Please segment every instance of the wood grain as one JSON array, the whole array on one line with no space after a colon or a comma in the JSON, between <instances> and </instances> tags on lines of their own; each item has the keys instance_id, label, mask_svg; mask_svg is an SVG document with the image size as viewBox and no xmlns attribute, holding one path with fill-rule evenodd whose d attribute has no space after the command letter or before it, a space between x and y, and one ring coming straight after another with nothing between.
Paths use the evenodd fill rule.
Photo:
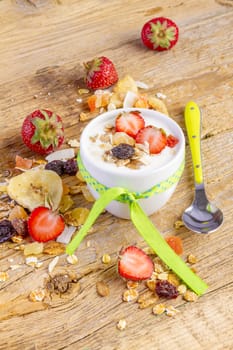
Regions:
<instances>
[{"instance_id":1,"label":"wood grain","mask_svg":"<svg viewBox=\"0 0 233 350\"><path fill-rule=\"evenodd\" d=\"M86 99L88 95L82 96L82 102L77 102L79 88L84 86L83 62L95 56L106 55L114 61L121 78L127 73L149 85L148 94L163 93L167 96L166 103L170 114L185 131L183 116L184 105L189 100L194 100L201 106L203 113L202 140L203 162L207 194L224 211L224 223L218 231L210 235L197 235L182 227L177 231L173 226L193 199L193 180L191 159L188 143L186 149L186 166L178 187L168 204L150 218L163 235L179 235L183 241L185 254L192 253L198 257L197 272L209 285L208 292L194 303L188 303L180 298L174 302L180 312L174 318L152 315L151 308L140 310L137 303L124 303L121 298L126 284L116 275L116 261L118 252L123 245L135 243L144 248L145 244L129 221L117 219L106 212L100 216L86 239L77 251L79 263L70 267L64 254L60 256L56 271L71 271L77 274L78 282L65 297L46 298L43 302L31 303L28 298L30 291L42 286L48 275L48 265L54 257L47 255L40 256L43 266L38 269L25 265L22 252L0 245L0 271L7 271L10 279L0 283L0 349L48 350L61 349L95 350L180 349L229 350L233 348L232 325L232 289L233 171L233 124L232 120L233 100L233 8L231 0L145 1L53 0L1 0L0 5L0 110L0 173L7 169L13 169L16 154L26 157L36 157L21 143L20 130L23 118L36 108L48 108L60 114L64 120L66 140L79 137L85 123L79 121L80 111L87 111ZM155 53L142 46L140 39L140 31L144 22L155 16L165 16L173 18L180 27L180 39L175 48L168 52ZM96 294L96 283L103 279L110 287L110 297L102 298ZM116 328L117 321L124 318L127 322L127 328L121 332ZM112 259L110 265L104 265L100 260L104 253L110 254ZM76 204L91 207L91 203L86 203L81 196L77 196ZM13 264L23 264L16 271L9 268ZM143 283L140 288L140 294L146 289Z\"/></svg>"}]
</instances>

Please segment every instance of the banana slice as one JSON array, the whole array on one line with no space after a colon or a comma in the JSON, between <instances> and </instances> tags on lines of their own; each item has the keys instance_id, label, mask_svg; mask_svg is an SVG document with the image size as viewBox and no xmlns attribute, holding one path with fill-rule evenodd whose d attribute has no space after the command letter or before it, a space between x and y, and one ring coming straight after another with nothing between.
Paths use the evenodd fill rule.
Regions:
<instances>
[{"instance_id":1,"label":"banana slice","mask_svg":"<svg viewBox=\"0 0 233 350\"><path fill-rule=\"evenodd\" d=\"M19 204L25 208L29 209L31 212L35 207L41 206L52 207L53 211L57 209L60 203L62 196L63 190L62 181L60 177L54 171L42 169L32 169L10 179L7 189L8 195Z\"/></svg>"}]
</instances>

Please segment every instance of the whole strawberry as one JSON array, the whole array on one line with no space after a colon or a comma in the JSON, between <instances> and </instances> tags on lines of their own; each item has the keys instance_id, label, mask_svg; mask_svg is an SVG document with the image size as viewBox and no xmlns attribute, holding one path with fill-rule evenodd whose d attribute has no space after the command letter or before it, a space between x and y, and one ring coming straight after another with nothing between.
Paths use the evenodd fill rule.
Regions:
<instances>
[{"instance_id":1,"label":"whole strawberry","mask_svg":"<svg viewBox=\"0 0 233 350\"><path fill-rule=\"evenodd\" d=\"M42 155L48 154L52 152L57 148L63 144L64 138L64 130L61 117L52 112L48 110L36 110L25 118L22 126L21 133L24 144L33 151Z\"/></svg>"},{"instance_id":2,"label":"whole strawberry","mask_svg":"<svg viewBox=\"0 0 233 350\"><path fill-rule=\"evenodd\" d=\"M107 88L116 83L118 79L118 75L114 65L112 61L107 58L107 57L102 56L100 57L94 58L94 59L88 62L84 63L84 65L86 69L86 77L85 79L87 87L94 90L99 89L103 89Z\"/></svg>"},{"instance_id":3,"label":"whole strawberry","mask_svg":"<svg viewBox=\"0 0 233 350\"><path fill-rule=\"evenodd\" d=\"M179 35L179 31L178 27L171 19L163 17L158 17L152 19L145 23L142 29L141 34L141 38L144 45L153 50L160 51L169 50L177 43Z\"/></svg>"}]
</instances>

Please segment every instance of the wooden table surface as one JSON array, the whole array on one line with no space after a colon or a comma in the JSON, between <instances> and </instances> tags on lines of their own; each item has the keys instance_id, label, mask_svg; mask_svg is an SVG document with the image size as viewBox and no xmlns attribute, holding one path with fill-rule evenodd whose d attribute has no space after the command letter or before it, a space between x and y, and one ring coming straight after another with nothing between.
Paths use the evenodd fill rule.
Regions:
<instances>
[{"instance_id":1,"label":"wooden table surface","mask_svg":"<svg viewBox=\"0 0 233 350\"><path fill-rule=\"evenodd\" d=\"M20 130L23 118L36 108L46 108L56 111L64 118L66 140L78 138L85 123L79 121L80 112L87 112L86 95L82 96L83 102L79 102L78 88L85 87L83 81L84 73L82 63L96 56L104 55L113 60L121 78L126 74L149 85L148 94L162 93L168 96L165 100L170 115L185 130L183 112L186 102L192 99L203 109L202 146L206 188L209 198L224 211L224 223L218 231L208 235L198 235L183 227L175 228L174 223L181 218L182 212L192 201L194 188L191 159L188 143L186 150L186 166L178 187L168 204L150 218L164 236L176 235L182 238L184 247L184 260L190 252L198 258L195 268L198 274L209 286L208 291L195 302L187 302L180 298L171 302L180 312L174 317L152 315L152 307L141 310L135 302L128 303L121 300L126 284L116 273L116 262L117 254L123 245L137 244L143 248L147 247L130 221L118 219L105 212L97 221L92 231L77 251L78 264L69 266L63 253L55 269L77 273L79 281L70 292L46 302L31 302L28 297L31 291L43 287L44 280L48 277L48 266L55 256L43 255L38 258L44 263L39 269L26 265L23 252L10 248L5 244L0 245L0 272L7 272L10 278L0 284L0 349L48 350L61 349L96 350L173 349L233 349L232 283L233 175L233 5L233 0L163 0L128 1L70 0L0 0L0 97L1 103L0 126L0 172L14 168L16 155L31 158L36 156L23 145L20 135ZM140 34L143 23L156 16L171 17L180 27L180 39L175 48L168 52L156 53L146 49L141 43ZM107 297L100 297L96 292L96 283L103 279L109 286L111 294ZM121 319L128 323L124 331L117 330L116 324ZM108 265L101 262L102 254L109 254L112 260ZM91 204L77 196L77 205L84 205L90 208ZM142 294L145 289L143 282L140 288ZM18 263L20 268L12 269Z\"/></svg>"}]
</instances>

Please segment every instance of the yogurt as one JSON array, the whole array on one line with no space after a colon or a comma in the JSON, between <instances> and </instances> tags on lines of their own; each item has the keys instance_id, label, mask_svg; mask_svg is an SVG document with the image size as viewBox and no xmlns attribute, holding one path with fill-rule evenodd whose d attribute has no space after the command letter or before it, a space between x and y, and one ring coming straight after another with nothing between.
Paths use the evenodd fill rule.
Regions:
<instances>
[{"instance_id":1,"label":"yogurt","mask_svg":"<svg viewBox=\"0 0 233 350\"><path fill-rule=\"evenodd\" d=\"M184 160L185 146L185 141L183 133L181 129L176 122L167 116L153 110L132 108L126 109L117 109L113 111L107 112L93 119L85 128L81 136L80 145L80 154L83 164L92 177L107 187L123 187L133 192L143 192L148 190L157 184L166 180L178 170ZM161 153L153 155L147 153L143 159L143 165L137 169L133 169L126 166L119 166L115 163L106 161L103 156L105 152L102 141L99 136L104 134L106 126L115 125L115 119L120 113L134 111L136 110L140 112L145 121L146 125L153 125L164 130L168 136L171 134L180 140L174 148L165 147ZM176 183L170 188L162 193L158 193L146 199L141 199L138 201L148 216L162 207L167 201L176 188ZM114 215L124 218L129 218L129 211L127 205L114 200L106 209ZM89 188L96 199L100 195L90 185Z\"/></svg>"}]
</instances>

